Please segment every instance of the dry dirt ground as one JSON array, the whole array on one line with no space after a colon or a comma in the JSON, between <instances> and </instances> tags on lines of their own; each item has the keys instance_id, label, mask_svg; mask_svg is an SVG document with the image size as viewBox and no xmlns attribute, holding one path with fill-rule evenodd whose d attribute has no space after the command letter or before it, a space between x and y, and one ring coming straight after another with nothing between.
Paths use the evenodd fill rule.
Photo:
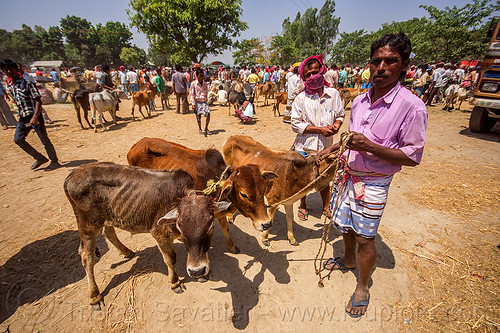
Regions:
<instances>
[{"instance_id":1,"label":"dry dirt ground","mask_svg":"<svg viewBox=\"0 0 500 333\"><path fill-rule=\"evenodd\" d=\"M178 115L174 109L154 112L151 118L132 121L130 115L131 101L123 101L118 115L123 118L106 132L80 129L71 103L45 106L54 123L47 129L64 167L52 171L30 170L32 160L13 143L14 128L0 132L0 332L183 332L204 331L295 332L340 330L346 332L401 331L499 331L499 276L500 138L498 124L490 134L472 134L467 127L471 107L464 102L463 111L445 112L439 107L429 108L428 135L422 164L414 168L405 168L395 176L377 239L378 255L372 278L371 299L367 314L357 321L345 315L344 307L355 286L358 272L334 272L326 279L324 288L318 288L313 262L319 247L322 227L319 193L309 194L310 219L304 223L295 219L294 230L299 247L288 244L283 209L278 212L270 234L271 247L262 247L259 232L253 228L249 219L238 214L229 232L242 253L232 255L226 247L220 228L216 227L210 252L211 274L208 282L200 283L188 277L185 269L186 251L181 243L176 243L177 261L176 268L187 289L182 295L173 294L166 280L167 269L152 237L148 234L134 235L118 230L119 239L138 254L130 260L124 260L117 250L100 237L97 244L102 255L95 266L96 281L104 297L105 308L96 312L88 305L87 284L77 251L79 240L74 214L63 191L63 181L70 171L82 164L98 161L110 161L126 165L126 155L131 146L143 137L158 137L197 149L220 148L229 135L246 134L275 150L288 150L295 136L288 125L274 117L270 106L257 105L257 123L244 126L223 107L213 107L210 129L216 134L206 137L198 135L194 114ZM332 230L326 256L342 255L343 248L340 234ZM40 151L45 151L34 133L27 139Z\"/></svg>"}]
</instances>

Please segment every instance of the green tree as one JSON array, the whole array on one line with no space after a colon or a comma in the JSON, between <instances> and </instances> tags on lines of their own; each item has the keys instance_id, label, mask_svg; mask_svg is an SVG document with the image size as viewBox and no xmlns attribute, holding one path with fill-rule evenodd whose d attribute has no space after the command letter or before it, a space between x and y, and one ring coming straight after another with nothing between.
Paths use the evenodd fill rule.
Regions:
<instances>
[{"instance_id":1,"label":"green tree","mask_svg":"<svg viewBox=\"0 0 500 333\"><path fill-rule=\"evenodd\" d=\"M156 65L169 66L171 66L171 62L170 60L171 56L169 52L170 51L166 51L158 49L155 45L151 43L149 48L148 51L148 56L151 61Z\"/></svg>"},{"instance_id":2,"label":"green tree","mask_svg":"<svg viewBox=\"0 0 500 333\"><path fill-rule=\"evenodd\" d=\"M321 9L313 8L308 8L302 15L299 11L293 21L286 17L282 24L282 34L274 37L271 46L277 57L281 57L284 63L289 63L299 61L309 56L317 54L327 54L330 47L338 32L338 26L341 19L334 16L335 8L335 2L332 0L326 0Z\"/></svg>"},{"instance_id":3,"label":"green tree","mask_svg":"<svg viewBox=\"0 0 500 333\"><path fill-rule=\"evenodd\" d=\"M369 59L369 54L371 42L370 35L365 32L367 31L363 30L357 30L350 33L341 32L340 37L333 47L332 47L330 55L332 62L341 65L348 63L355 65L361 65L367 63Z\"/></svg>"},{"instance_id":4,"label":"green tree","mask_svg":"<svg viewBox=\"0 0 500 333\"><path fill-rule=\"evenodd\" d=\"M241 0L130 0L128 13L133 25L146 34L159 50L172 50L172 62L186 61L199 63L210 54L217 55L232 46L232 39L238 36L242 30L247 29L247 24L239 19L242 13Z\"/></svg>"},{"instance_id":5,"label":"green tree","mask_svg":"<svg viewBox=\"0 0 500 333\"><path fill-rule=\"evenodd\" d=\"M121 51L125 47L130 47L130 41L132 38L132 32L127 28L125 24L118 22L108 21L105 25L99 24L96 25L95 29L99 39L98 45L96 47L96 60L100 63L106 63L112 65L121 63L120 58Z\"/></svg>"},{"instance_id":6,"label":"green tree","mask_svg":"<svg viewBox=\"0 0 500 333\"><path fill-rule=\"evenodd\" d=\"M22 28L23 29L17 30L12 31L12 45L16 52L17 56L13 60L21 63L25 65L32 62L36 60L40 60L42 55L41 50L41 42L39 38L37 38L37 33L30 27L23 23Z\"/></svg>"},{"instance_id":7,"label":"green tree","mask_svg":"<svg viewBox=\"0 0 500 333\"><path fill-rule=\"evenodd\" d=\"M121 61L126 65L131 65L137 68L142 67L147 65L147 56L146 52L142 49L141 49L134 45L135 46L121 48L123 49L122 50L120 56Z\"/></svg>"},{"instance_id":8,"label":"green tree","mask_svg":"<svg viewBox=\"0 0 500 333\"><path fill-rule=\"evenodd\" d=\"M64 50L63 36L61 32L59 27L52 26L46 31L41 26L38 35L41 40L42 50L42 55L41 60L63 60L65 55Z\"/></svg>"},{"instance_id":9,"label":"green tree","mask_svg":"<svg viewBox=\"0 0 500 333\"><path fill-rule=\"evenodd\" d=\"M17 54L16 50L13 46L12 37L12 32L10 32L4 29L0 29L0 59L11 59L13 60L17 59Z\"/></svg>"},{"instance_id":10,"label":"green tree","mask_svg":"<svg viewBox=\"0 0 500 333\"><path fill-rule=\"evenodd\" d=\"M414 55L413 63L433 63L438 61L455 62L466 59L478 59L483 56L488 46L487 30L493 13L500 9L500 2L494 3L490 0L475 0L461 7L446 7L442 10L432 6L420 6L428 12L429 17L415 18L400 22L384 23L380 29L374 32L368 33L362 30L349 33L341 33L331 52L332 57L336 62L358 64L366 62L369 56L369 49L372 42L387 33L403 32L410 38Z\"/></svg>"},{"instance_id":11,"label":"green tree","mask_svg":"<svg viewBox=\"0 0 500 333\"><path fill-rule=\"evenodd\" d=\"M493 3L491 0L475 0L460 8L456 6L451 7L445 7L442 11L433 6L420 5L430 14L429 24L426 37L430 41L428 45L429 49L429 55L430 60L435 60L458 61L462 59L471 59L480 58L485 52L489 41L486 34L488 22L494 12L500 10L500 2Z\"/></svg>"},{"instance_id":12,"label":"green tree","mask_svg":"<svg viewBox=\"0 0 500 333\"><path fill-rule=\"evenodd\" d=\"M233 54L234 63L239 66L255 66L258 62L256 57L259 57L260 43L256 37L251 39L245 39L236 42L234 46L237 50Z\"/></svg>"},{"instance_id":13,"label":"green tree","mask_svg":"<svg viewBox=\"0 0 500 333\"><path fill-rule=\"evenodd\" d=\"M61 33L65 36L67 44L71 45L71 49L75 49L79 54L78 64L82 66L92 66L97 64L96 54L100 39L96 30L90 22L82 18L68 15L67 17L60 20Z\"/></svg>"}]
</instances>

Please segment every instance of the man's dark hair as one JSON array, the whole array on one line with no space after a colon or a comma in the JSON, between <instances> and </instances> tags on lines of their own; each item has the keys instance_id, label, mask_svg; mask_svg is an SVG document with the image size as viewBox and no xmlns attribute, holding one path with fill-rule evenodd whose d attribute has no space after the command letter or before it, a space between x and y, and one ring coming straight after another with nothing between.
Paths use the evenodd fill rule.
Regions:
<instances>
[{"instance_id":1,"label":"man's dark hair","mask_svg":"<svg viewBox=\"0 0 500 333\"><path fill-rule=\"evenodd\" d=\"M180 64L176 64L175 66L175 70L178 71L182 71L182 66Z\"/></svg>"},{"instance_id":2,"label":"man's dark hair","mask_svg":"<svg viewBox=\"0 0 500 333\"><path fill-rule=\"evenodd\" d=\"M109 65L105 64L102 66L102 71L105 72L109 71Z\"/></svg>"},{"instance_id":3,"label":"man's dark hair","mask_svg":"<svg viewBox=\"0 0 500 333\"><path fill-rule=\"evenodd\" d=\"M408 37L403 33L401 32L396 34L386 34L372 43L370 51L370 60L372 57L376 50L387 45L395 49L399 53L401 57L403 62L409 59L411 52L411 43ZM404 80L407 68L401 72L399 79L400 81Z\"/></svg>"},{"instance_id":4,"label":"man's dark hair","mask_svg":"<svg viewBox=\"0 0 500 333\"><path fill-rule=\"evenodd\" d=\"M295 74L299 74L299 66L295 66L297 67L294 67L293 72Z\"/></svg>"},{"instance_id":5,"label":"man's dark hair","mask_svg":"<svg viewBox=\"0 0 500 333\"><path fill-rule=\"evenodd\" d=\"M14 68L18 69L19 68L17 63L16 63L10 59L4 59L4 60L0 62L0 68L3 70L9 68Z\"/></svg>"},{"instance_id":6,"label":"man's dark hair","mask_svg":"<svg viewBox=\"0 0 500 333\"><path fill-rule=\"evenodd\" d=\"M198 78L202 73L204 76L204 71L200 68L198 68L197 70L196 68L196 74Z\"/></svg>"},{"instance_id":7,"label":"man's dark hair","mask_svg":"<svg viewBox=\"0 0 500 333\"><path fill-rule=\"evenodd\" d=\"M337 69L337 65L336 64L332 64L330 68L333 69L337 70L335 69Z\"/></svg>"},{"instance_id":8,"label":"man's dark hair","mask_svg":"<svg viewBox=\"0 0 500 333\"><path fill-rule=\"evenodd\" d=\"M403 33L402 32L395 34L386 34L372 43L370 51L370 58L372 58L375 51L380 48L388 45L389 46L397 50L401 57L403 61L409 59L411 52L411 43L408 37Z\"/></svg>"}]
</instances>

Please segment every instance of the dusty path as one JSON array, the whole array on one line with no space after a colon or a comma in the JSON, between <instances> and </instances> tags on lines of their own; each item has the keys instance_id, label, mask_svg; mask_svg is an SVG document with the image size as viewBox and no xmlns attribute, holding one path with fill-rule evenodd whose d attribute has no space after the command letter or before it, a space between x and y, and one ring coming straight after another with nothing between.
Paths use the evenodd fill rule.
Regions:
<instances>
[{"instance_id":1,"label":"dusty path","mask_svg":"<svg viewBox=\"0 0 500 333\"><path fill-rule=\"evenodd\" d=\"M429 109L428 141L422 165L412 169L406 168L395 177L377 243L378 253L368 314L358 321L345 316L344 307L355 286L357 272L331 274L324 288L318 288L312 261L317 253L322 222L319 193L309 195L310 219L293 225L299 247L290 246L286 238L284 213L278 212L270 234L271 246L266 250L260 243L260 235L242 215L237 216L229 232L242 253L232 255L225 246L220 228L216 228L211 250L212 272L209 281L203 284L190 279L185 272L185 250L182 244L176 244L177 270L187 289L182 295L174 295L166 282L166 267L153 239L147 234L134 236L120 231L117 236L138 255L126 262L102 237L98 242L102 255L96 266L96 280L104 296L106 305L102 312L95 312L88 305L87 284L77 251L79 241L74 215L62 189L64 179L72 169L82 164L95 161L110 161L126 165L126 154L132 145L145 136L161 138L199 149L212 147L220 149L225 139L234 134L246 134L273 149L289 149L295 137L289 126L273 116L271 106L257 108L258 122L253 125L241 125L236 118L227 114L227 108L213 107L211 128L215 134L206 138L198 134L194 114L177 115L174 109L154 113L152 118L131 122L129 100L121 104L119 124L96 134L89 130L81 130L71 104L45 106L55 123L48 126L50 136L64 167L54 171L30 171L32 160L13 143L13 129L0 132L0 315L0 332L90 332L99 331L170 332L215 331L226 332L243 329L252 332L354 331L361 332L408 330L448 330L440 322L448 318L448 326L491 329L499 322L498 303L498 285L500 256L495 244L499 244L500 131L484 135L471 134L468 128L469 112L456 111L449 113L436 108ZM456 280L465 282L477 295L462 296L470 303L452 303L455 294L441 294ZM332 231L327 256L333 247L336 254L342 255L341 235ZM455 319L456 308L474 306ZM38 139L31 133L29 141L43 151ZM476 311L478 306L488 307L487 311ZM430 316L442 310L448 315ZM463 265L450 259L446 255L459 260ZM469 253L463 248L476 250Z\"/></svg>"}]
</instances>

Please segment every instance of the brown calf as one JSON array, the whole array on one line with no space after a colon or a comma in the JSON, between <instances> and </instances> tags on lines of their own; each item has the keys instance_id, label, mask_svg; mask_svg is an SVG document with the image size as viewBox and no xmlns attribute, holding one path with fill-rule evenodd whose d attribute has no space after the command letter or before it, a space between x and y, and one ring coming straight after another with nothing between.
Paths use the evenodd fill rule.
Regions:
<instances>
[{"instance_id":1,"label":"brown calf","mask_svg":"<svg viewBox=\"0 0 500 333\"><path fill-rule=\"evenodd\" d=\"M226 165L220 153L216 149L200 150L194 150L178 144L157 138L143 138L132 146L127 155L128 164L152 169L163 170L182 169L188 172L194 179L194 189L201 190L206 189L208 180L218 180L225 169ZM251 219L255 228L262 231L270 227L270 217L267 212L264 195L270 185L270 180L278 176L273 172L263 171L253 164L248 165L242 164L237 167L229 169L229 176L224 182L220 194L214 192L213 196L229 197L234 206L231 216L238 209L242 215ZM227 217L220 217L219 220L228 248L234 253L240 252L230 238Z\"/></svg>"},{"instance_id":2,"label":"brown calf","mask_svg":"<svg viewBox=\"0 0 500 333\"><path fill-rule=\"evenodd\" d=\"M348 104L352 101L358 96L368 91L368 89L364 89L346 88L340 88L339 91L341 97L343 101L344 106L344 110L346 108Z\"/></svg>"},{"instance_id":3,"label":"brown calf","mask_svg":"<svg viewBox=\"0 0 500 333\"><path fill-rule=\"evenodd\" d=\"M290 200L282 203L285 208L287 223L289 242L293 245L298 245L293 233L293 203L308 193L310 189L302 192L300 191L320 174L327 166L326 162L322 162L319 168L315 163L315 156L310 156L306 158L294 151L272 151L263 145L248 136L235 135L228 138L223 147L223 156L226 163L237 167L241 165L252 163L258 165L260 169L270 170L275 172L279 176L273 182L271 188L265 195L270 206L289 198ZM333 171L315 185L315 189L319 191L326 187L333 178ZM269 246L269 242L268 237L269 231L265 230L262 236L263 245ZM269 212L273 221L277 207L272 207ZM299 196L290 197L299 192Z\"/></svg>"},{"instance_id":4,"label":"brown calf","mask_svg":"<svg viewBox=\"0 0 500 333\"><path fill-rule=\"evenodd\" d=\"M143 118L146 118L142 112L141 108L144 106L146 110L148 117L151 117L150 100L150 95L145 91L137 91L132 94L132 112L131 112L133 122L135 119L134 113L135 109L135 106L138 105L139 111Z\"/></svg>"},{"instance_id":5,"label":"brown calf","mask_svg":"<svg viewBox=\"0 0 500 333\"><path fill-rule=\"evenodd\" d=\"M255 105L261 95L264 96L264 104L268 106L268 98L269 98L275 94L276 90L275 84L269 81L263 84L258 84L256 88L255 89Z\"/></svg>"},{"instance_id":6,"label":"brown calf","mask_svg":"<svg viewBox=\"0 0 500 333\"><path fill-rule=\"evenodd\" d=\"M288 95L288 93L286 92L280 92L276 94L276 98L275 102L273 106L274 115L276 118L276 110L278 114L278 116L282 116L281 115L279 111L279 104L282 104L287 105Z\"/></svg>"},{"instance_id":7,"label":"brown calf","mask_svg":"<svg viewBox=\"0 0 500 333\"><path fill-rule=\"evenodd\" d=\"M168 269L168 277L174 292L181 293L183 289L174 268L176 257L173 246L174 238L183 241L188 253L186 265L188 274L194 278L206 277L210 269L210 264L208 255L213 231L213 220L221 210L227 209L230 204L226 202L214 203L212 199L195 193L191 176L183 170L169 171L156 171L130 166L124 166L111 163L91 163L76 168L69 174L64 183L65 193L73 208L77 222L80 239L79 251L89 284L90 303L98 311L103 300L94 278L95 248L97 235L103 230L106 238L127 258L131 258L135 253L121 243L115 232L115 227L134 233L150 233L157 242Z\"/></svg>"}]
</instances>

